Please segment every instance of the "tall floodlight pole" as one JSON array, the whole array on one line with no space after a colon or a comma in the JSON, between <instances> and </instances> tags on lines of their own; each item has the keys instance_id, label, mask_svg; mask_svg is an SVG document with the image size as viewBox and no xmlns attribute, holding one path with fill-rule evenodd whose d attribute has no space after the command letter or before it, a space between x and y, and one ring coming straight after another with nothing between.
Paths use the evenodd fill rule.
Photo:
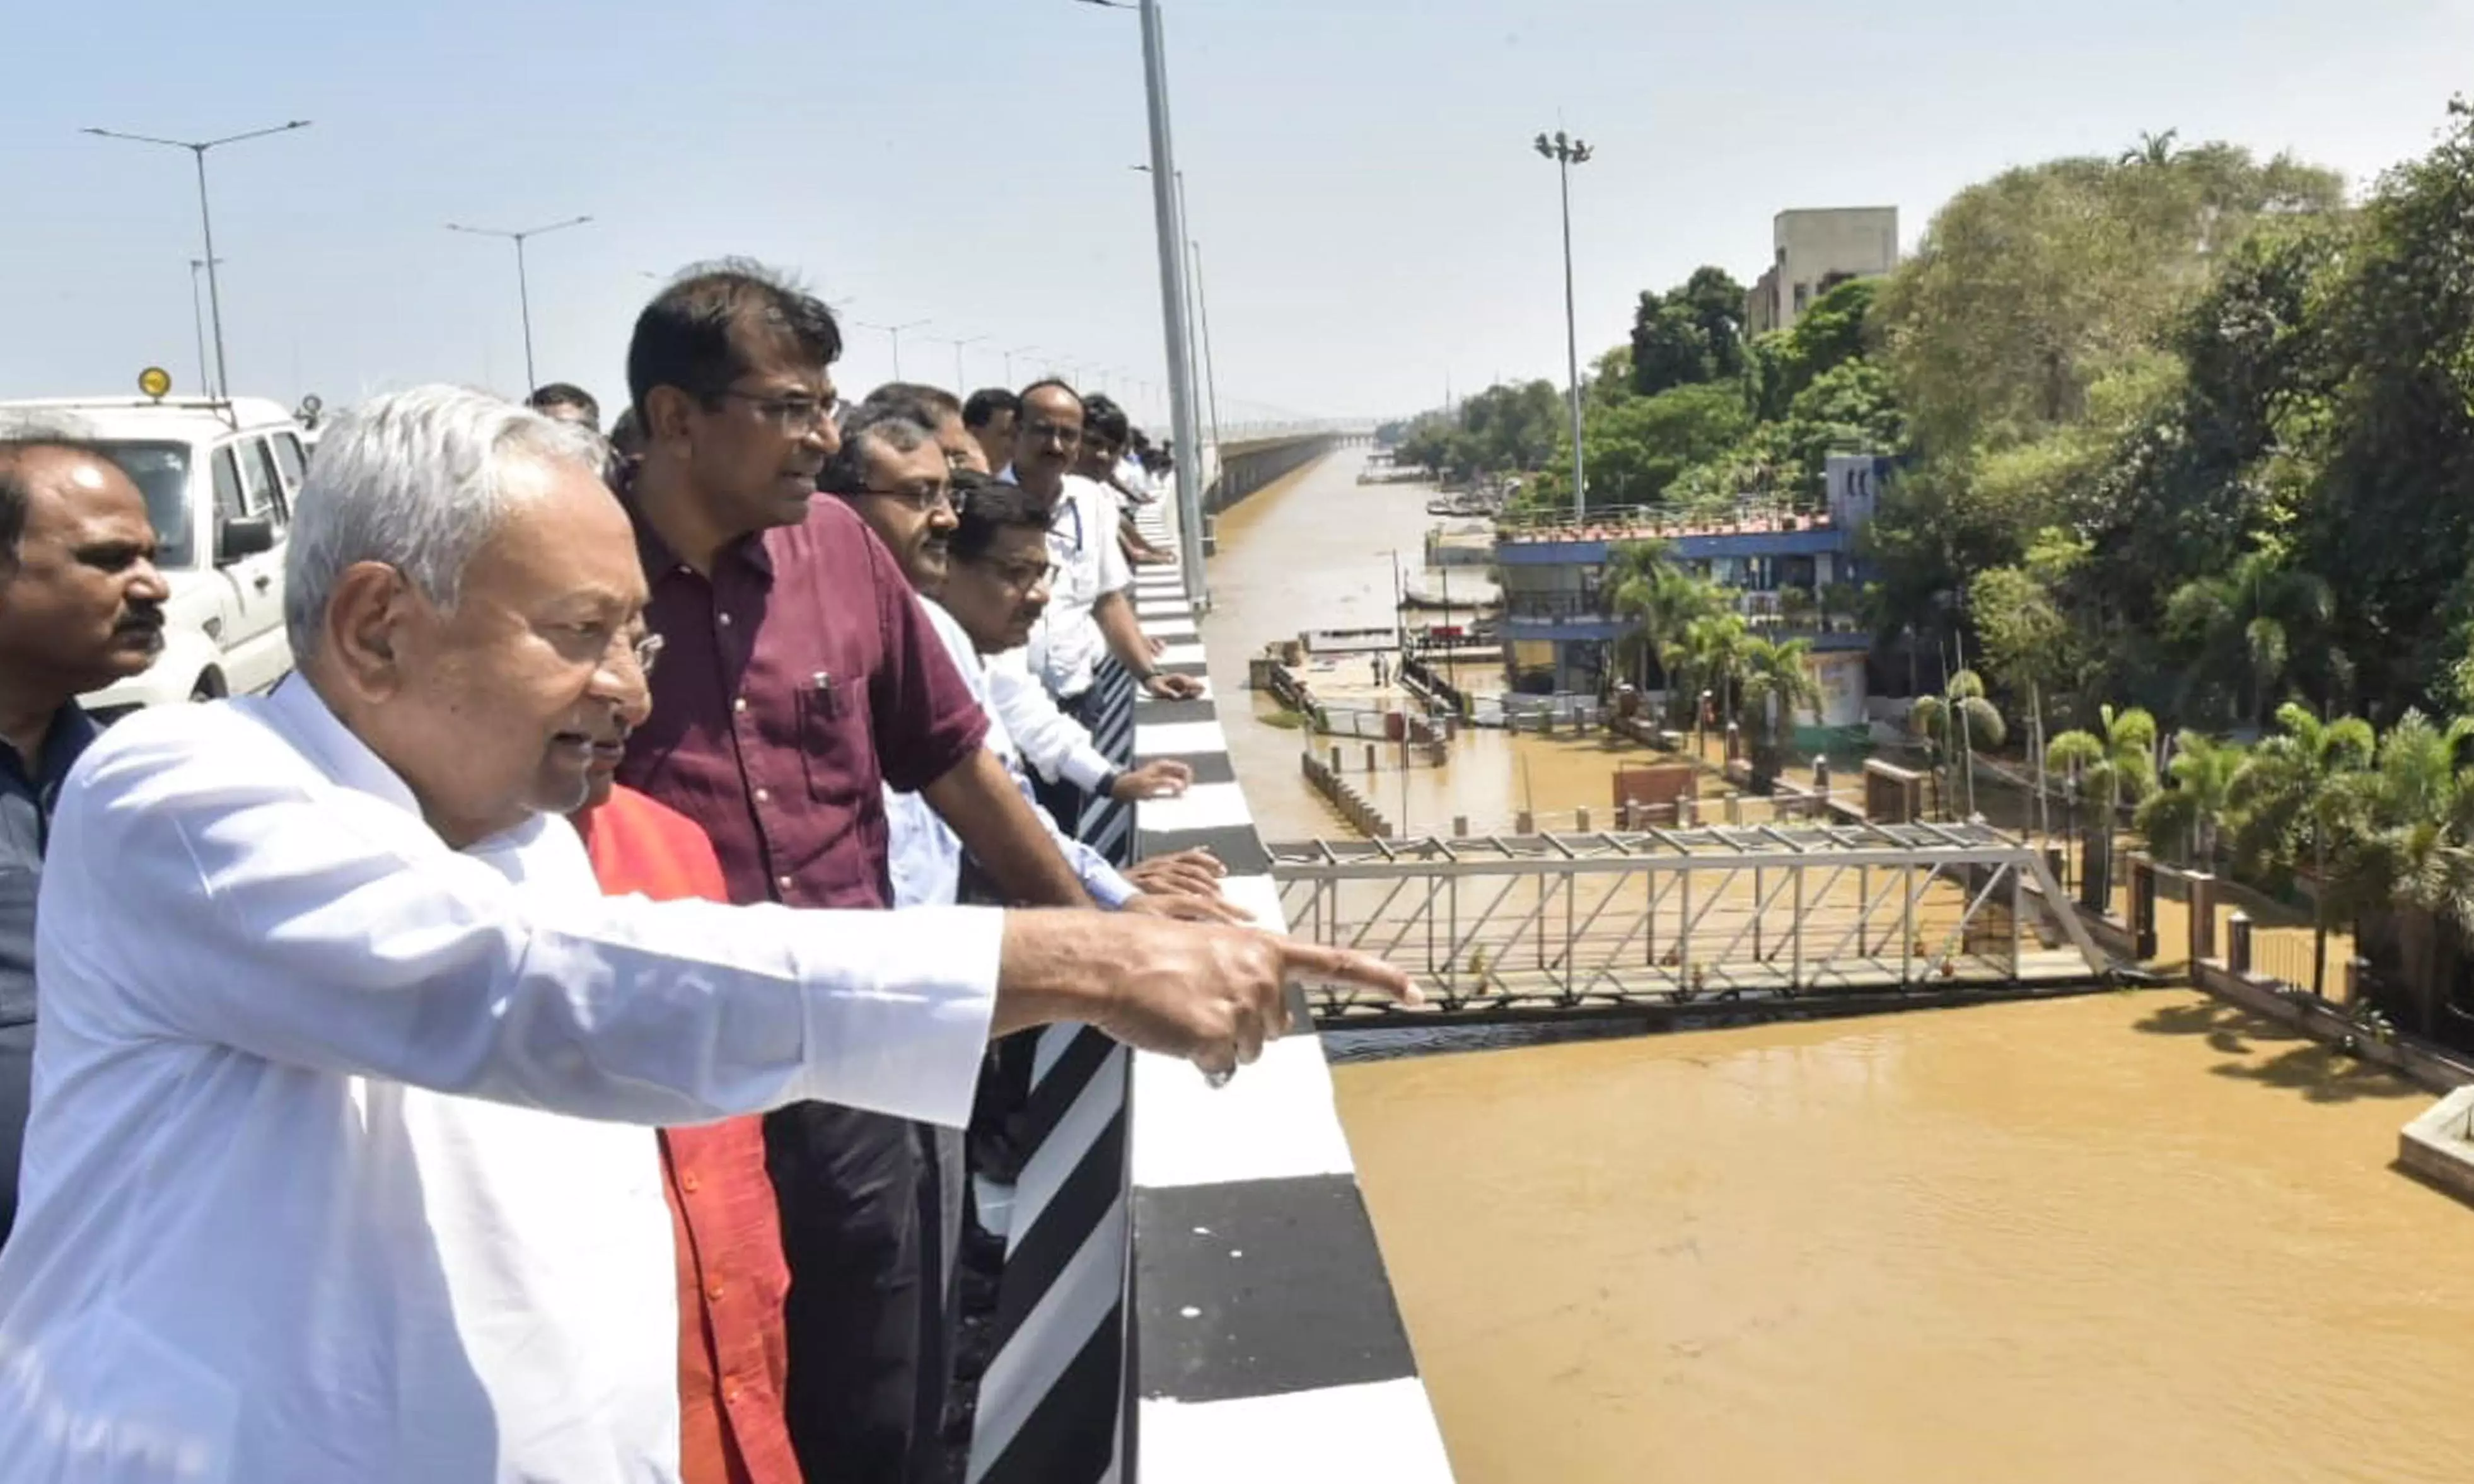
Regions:
<instances>
[{"instance_id":1,"label":"tall floodlight pole","mask_svg":"<svg viewBox=\"0 0 2474 1484\"><path fill-rule=\"evenodd\" d=\"M220 395L228 395L229 380L216 265L220 262L214 250L205 158L208 151L226 145L300 130L311 126L309 120L294 120L279 125L202 141L178 140L88 127L80 132L101 137L185 150L192 154L196 172L204 246L204 261L213 330L215 356L215 381Z\"/></svg>"},{"instance_id":2,"label":"tall floodlight pole","mask_svg":"<svg viewBox=\"0 0 2474 1484\"><path fill-rule=\"evenodd\" d=\"M1010 391L1017 387L1013 366L1013 358L1018 355L1028 357L1041 353L1041 348L1033 346L1007 349L1004 353L1006 372L1006 388Z\"/></svg>"},{"instance_id":3,"label":"tall floodlight pole","mask_svg":"<svg viewBox=\"0 0 2474 1484\"><path fill-rule=\"evenodd\" d=\"M532 329L529 312L528 272L524 245L528 238L590 223L593 219L589 214L519 231L480 228L452 223L446 224L448 231L506 240L513 242L520 294L520 307L525 361L525 389L527 394L540 385L535 365Z\"/></svg>"},{"instance_id":4,"label":"tall floodlight pole","mask_svg":"<svg viewBox=\"0 0 2474 1484\"><path fill-rule=\"evenodd\" d=\"M205 314L201 286L201 271L208 266L205 259L189 258L192 281L193 326L195 330L200 376L200 387L203 394L211 398L223 395L209 375Z\"/></svg>"},{"instance_id":5,"label":"tall floodlight pole","mask_svg":"<svg viewBox=\"0 0 2474 1484\"><path fill-rule=\"evenodd\" d=\"M1171 390L1173 432L1178 454L1176 471L1181 566L1189 599L1199 605L1207 601L1202 547L1202 496L1198 417L1192 375L1182 224L1176 192L1176 168L1162 22L1157 0L1080 0L1087 4L1139 12L1144 56L1152 177L1161 296Z\"/></svg>"},{"instance_id":6,"label":"tall floodlight pole","mask_svg":"<svg viewBox=\"0 0 2474 1484\"><path fill-rule=\"evenodd\" d=\"M1540 133L1534 143L1540 156L1558 163L1562 188L1564 259L1567 328L1567 360L1572 445L1574 512L1577 521L1586 519L1586 501L1582 390L1578 373L1577 341L1569 186L1569 170L1575 165L1588 162L1594 155L1591 146L1558 130L1552 136Z\"/></svg>"},{"instance_id":7,"label":"tall floodlight pole","mask_svg":"<svg viewBox=\"0 0 2474 1484\"><path fill-rule=\"evenodd\" d=\"M886 325L870 324L853 321L861 328L874 329L888 333L891 345L892 366L892 380L899 381L903 378L900 358L900 338L905 331L922 328L934 322L927 319L917 321Z\"/></svg>"}]
</instances>

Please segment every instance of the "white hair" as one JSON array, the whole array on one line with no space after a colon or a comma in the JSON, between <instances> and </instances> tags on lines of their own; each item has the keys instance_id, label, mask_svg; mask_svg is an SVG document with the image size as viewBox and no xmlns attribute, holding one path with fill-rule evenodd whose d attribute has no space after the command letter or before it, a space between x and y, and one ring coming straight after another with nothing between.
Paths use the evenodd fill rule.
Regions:
<instances>
[{"instance_id":1,"label":"white hair","mask_svg":"<svg viewBox=\"0 0 2474 1484\"><path fill-rule=\"evenodd\" d=\"M486 392L447 385L427 385L372 399L339 417L320 438L297 502L285 555L285 622L296 665L316 653L327 606L342 573L355 563L376 562L395 568L428 602L451 612L468 564L510 511L502 475L509 461L573 462L598 475L605 466L606 444L590 428L554 420Z\"/></svg>"}]
</instances>

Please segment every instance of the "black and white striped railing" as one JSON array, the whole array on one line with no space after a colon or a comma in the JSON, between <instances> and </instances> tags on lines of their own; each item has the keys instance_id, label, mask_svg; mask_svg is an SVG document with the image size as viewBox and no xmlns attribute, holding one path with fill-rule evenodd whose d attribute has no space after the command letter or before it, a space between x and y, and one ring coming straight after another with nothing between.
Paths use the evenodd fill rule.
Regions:
<instances>
[{"instance_id":1,"label":"black and white striped railing","mask_svg":"<svg viewBox=\"0 0 2474 1484\"><path fill-rule=\"evenodd\" d=\"M1206 1480L1410 1484L1449 1480L1449 1464L1398 1313L1335 1108L1324 1053L1302 1027L1216 1091L1186 1062L1127 1053L1072 1027L1043 1035L1031 1098L1037 1145L1015 1190L995 1355L981 1384L970 1479L1171 1484ZM1134 704L1131 749L1139 759L1176 757L1195 770L1185 796L1142 805L1133 822L1140 856L1207 846L1228 868L1225 891L1274 930L1285 926L1266 853L1231 765L1214 696ZM1136 609L1149 634L1167 643L1162 668L1208 680L1203 649L1176 567L1140 570ZM1082 823L1104 831L1111 821L1094 812Z\"/></svg>"}]
</instances>

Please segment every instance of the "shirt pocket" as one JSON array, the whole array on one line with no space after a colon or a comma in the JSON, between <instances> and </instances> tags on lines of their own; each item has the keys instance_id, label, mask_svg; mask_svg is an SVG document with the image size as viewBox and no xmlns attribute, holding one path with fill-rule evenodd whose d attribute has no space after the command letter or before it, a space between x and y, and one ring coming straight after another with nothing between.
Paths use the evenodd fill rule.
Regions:
<instances>
[{"instance_id":1,"label":"shirt pocket","mask_svg":"<svg viewBox=\"0 0 2474 1484\"><path fill-rule=\"evenodd\" d=\"M864 686L819 674L801 684L797 693L798 746L809 794L814 802L849 807L861 792L878 790L880 771L873 763L873 743Z\"/></svg>"}]
</instances>

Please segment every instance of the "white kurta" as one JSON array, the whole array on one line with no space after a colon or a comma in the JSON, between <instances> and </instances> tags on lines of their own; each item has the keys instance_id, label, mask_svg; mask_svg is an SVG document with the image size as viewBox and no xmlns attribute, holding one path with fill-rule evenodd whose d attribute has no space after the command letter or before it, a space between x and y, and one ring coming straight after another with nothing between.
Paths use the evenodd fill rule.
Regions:
<instances>
[{"instance_id":1,"label":"white kurta","mask_svg":"<svg viewBox=\"0 0 2474 1484\"><path fill-rule=\"evenodd\" d=\"M459 855L423 823L409 791L295 678L270 698L141 712L104 737L71 776L56 815L39 912L41 1010L19 1223L0 1260L0 1476L12 1484L458 1484L462 1481L657 1484L677 1477L675 1277L651 1124L691 1123L814 1097L947 1124L965 1120L992 1010L1002 916L982 911L829 913L600 897L579 840L563 820L543 819Z\"/></svg>"}]
</instances>

